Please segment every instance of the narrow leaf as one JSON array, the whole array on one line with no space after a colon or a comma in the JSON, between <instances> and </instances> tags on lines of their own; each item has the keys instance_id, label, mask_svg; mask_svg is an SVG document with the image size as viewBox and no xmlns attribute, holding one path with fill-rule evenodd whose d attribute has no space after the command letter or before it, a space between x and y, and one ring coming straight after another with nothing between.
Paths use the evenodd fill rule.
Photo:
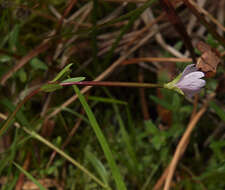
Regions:
<instances>
[{"instance_id":1,"label":"narrow leaf","mask_svg":"<svg viewBox=\"0 0 225 190\"><path fill-rule=\"evenodd\" d=\"M85 80L85 77L77 77L73 78L70 78L62 81L61 83L75 82L79 82Z\"/></svg>"},{"instance_id":2,"label":"narrow leaf","mask_svg":"<svg viewBox=\"0 0 225 190\"><path fill-rule=\"evenodd\" d=\"M63 87L58 84L46 84L41 87L41 91L48 92L52 92L62 88Z\"/></svg>"},{"instance_id":3,"label":"narrow leaf","mask_svg":"<svg viewBox=\"0 0 225 190\"><path fill-rule=\"evenodd\" d=\"M61 70L51 82L56 82L57 81L65 75L65 74L70 72L70 67L72 66L72 62L71 64L69 64L62 70Z\"/></svg>"},{"instance_id":4,"label":"narrow leaf","mask_svg":"<svg viewBox=\"0 0 225 190\"><path fill-rule=\"evenodd\" d=\"M41 185L35 178L20 166L14 162L13 163L21 172L25 174L27 178L31 180L32 182L38 186L40 190L46 190L46 188Z\"/></svg>"},{"instance_id":5,"label":"narrow leaf","mask_svg":"<svg viewBox=\"0 0 225 190\"><path fill-rule=\"evenodd\" d=\"M122 177L117 166L114 158L112 153L106 140L106 138L102 132L92 111L89 106L84 97L80 92L79 88L75 85L73 85L73 87L86 113L87 114L90 121L92 127L102 148L106 157L107 160L112 173L113 177L115 180L117 187L117 189L122 190L126 190L126 186L125 185Z\"/></svg>"}]
</instances>

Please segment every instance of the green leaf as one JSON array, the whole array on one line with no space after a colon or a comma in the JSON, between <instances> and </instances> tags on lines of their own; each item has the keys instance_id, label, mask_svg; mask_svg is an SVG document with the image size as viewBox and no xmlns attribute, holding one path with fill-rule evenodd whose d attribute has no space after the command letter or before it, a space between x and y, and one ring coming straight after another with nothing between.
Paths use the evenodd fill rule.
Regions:
<instances>
[{"instance_id":1,"label":"green leaf","mask_svg":"<svg viewBox=\"0 0 225 190\"><path fill-rule=\"evenodd\" d=\"M85 80L85 77L73 77L75 78L70 78L62 81L61 83L75 82L79 82Z\"/></svg>"},{"instance_id":2,"label":"green leaf","mask_svg":"<svg viewBox=\"0 0 225 190\"><path fill-rule=\"evenodd\" d=\"M6 55L0 55L0 61L1 63L5 63L11 61L12 59L10 56Z\"/></svg>"},{"instance_id":3,"label":"green leaf","mask_svg":"<svg viewBox=\"0 0 225 190\"><path fill-rule=\"evenodd\" d=\"M145 120L147 121L144 121L146 132L147 130L150 134L154 135L156 135L160 132L159 131L155 124L150 120Z\"/></svg>"},{"instance_id":4,"label":"green leaf","mask_svg":"<svg viewBox=\"0 0 225 190\"><path fill-rule=\"evenodd\" d=\"M23 68L18 71L19 78L22 83L25 83L27 80L27 75L24 69Z\"/></svg>"},{"instance_id":5,"label":"green leaf","mask_svg":"<svg viewBox=\"0 0 225 190\"><path fill-rule=\"evenodd\" d=\"M16 24L13 29L11 33L10 32L9 40L9 44L10 50L12 50L16 48L18 44L19 34L20 29L20 25L18 24Z\"/></svg>"},{"instance_id":6,"label":"green leaf","mask_svg":"<svg viewBox=\"0 0 225 190\"><path fill-rule=\"evenodd\" d=\"M165 135L161 134L160 135L154 136L151 140L151 142L156 150L160 150L163 145L165 144L166 140Z\"/></svg>"},{"instance_id":7,"label":"green leaf","mask_svg":"<svg viewBox=\"0 0 225 190\"><path fill-rule=\"evenodd\" d=\"M68 65L62 70L61 70L51 82L56 82L57 81L64 76L70 72L70 68L72 65L72 63Z\"/></svg>"},{"instance_id":8,"label":"green leaf","mask_svg":"<svg viewBox=\"0 0 225 190\"><path fill-rule=\"evenodd\" d=\"M180 96L177 95L179 94L174 93L173 98L172 107L173 105L173 111L176 111L180 108L181 104L180 100Z\"/></svg>"},{"instance_id":9,"label":"green leaf","mask_svg":"<svg viewBox=\"0 0 225 190\"><path fill-rule=\"evenodd\" d=\"M124 123L120 114L119 111L119 110L115 103L113 106L116 114L117 119L119 123L120 129L122 135L122 139L124 142L126 146L126 150L130 158L128 161L132 167L135 172L136 167L138 164L134 149L134 146L132 145L130 137L127 131L126 130Z\"/></svg>"},{"instance_id":10,"label":"green leaf","mask_svg":"<svg viewBox=\"0 0 225 190\"><path fill-rule=\"evenodd\" d=\"M33 58L30 62L30 64L33 68L39 70L37 69L43 70L47 70L48 68L46 64L37 58Z\"/></svg>"},{"instance_id":11,"label":"green leaf","mask_svg":"<svg viewBox=\"0 0 225 190\"><path fill-rule=\"evenodd\" d=\"M87 99L89 100L93 100L94 101L108 103L113 104L117 104L128 105L127 102L119 100L112 98L99 97L95 96L88 96Z\"/></svg>"},{"instance_id":12,"label":"green leaf","mask_svg":"<svg viewBox=\"0 0 225 190\"><path fill-rule=\"evenodd\" d=\"M62 88L62 86L58 84L46 84L42 86L40 90L46 92L52 92Z\"/></svg>"},{"instance_id":13,"label":"green leaf","mask_svg":"<svg viewBox=\"0 0 225 190\"><path fill-rule=\"evenodd\" d=\"M91 151L86 150L85 153L87 158L91 163L92 165L95 169L103 181L104 183L108 185L108 179L109 175L108 175L107 171L102 163L95 155L90 152Z\"/></svg>"}]
</instances>

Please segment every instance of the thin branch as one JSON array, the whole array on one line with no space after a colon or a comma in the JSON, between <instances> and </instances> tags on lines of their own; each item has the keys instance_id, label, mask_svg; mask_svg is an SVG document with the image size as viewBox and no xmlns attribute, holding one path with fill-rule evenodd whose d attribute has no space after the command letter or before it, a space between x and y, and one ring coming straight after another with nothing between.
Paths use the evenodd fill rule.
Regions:
<instances>
[{"instance_id":1,"label":"thin branch","mask_svg":"<svg viewBox=\"0 0 225 190\"><path fill-rule=\"evenodd\" d=\"M209 97L207 100L200 110L197 113L191 120L187 127L187 128L180 141L176 149L175 153L171 162L169 166L168 174L165 183L164 190L169 190L173 175L176 168L177 164L183 153L185 148L183 147L187 147L187 142L191 134L197 123L206 111L210 100L215 96L214 92L212 95L211 93Z\"/></svg>"}]
</instances>

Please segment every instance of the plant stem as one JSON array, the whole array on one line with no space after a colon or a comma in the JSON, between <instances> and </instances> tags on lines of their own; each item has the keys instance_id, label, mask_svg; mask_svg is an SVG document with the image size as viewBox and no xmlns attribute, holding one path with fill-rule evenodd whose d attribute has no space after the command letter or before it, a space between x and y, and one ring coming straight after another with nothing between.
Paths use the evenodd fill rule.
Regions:
<instances>
[{"instance_id":1,"label":"plant stem","mask_svg":"<svg viewBox=\"0 0 225 190\"><path fill-rule=\"evenodd\" d=\"M103 86L120 87L126 87L143 88L163 88L163 84L158 84L146 83L130 82L121 82L105 81L83 81L81 82L70 82L60 83L61 86L79 85L86 86Z\"/></svg>"}]
</instances>

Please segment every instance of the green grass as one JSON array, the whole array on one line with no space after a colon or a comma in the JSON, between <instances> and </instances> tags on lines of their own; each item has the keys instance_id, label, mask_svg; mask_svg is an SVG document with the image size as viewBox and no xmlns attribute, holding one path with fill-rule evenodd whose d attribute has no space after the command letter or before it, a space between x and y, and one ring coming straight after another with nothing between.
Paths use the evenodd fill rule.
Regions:
<instances>
[{"instance_id":1,"label":"green grass","mask_svg":"<svg viewBox=\"0 0 225 190\"><path fill-rule=\"evenodd\" d=\"M173 181L173 189L225 189L225 183L223 179L225 175L224 130L225 113L224 88L224 57L220 57L222 64L218 64L216 76L206 79L206 86L199 95L197 106L194 99L188 99L173 91L166 89L145 89L144 97L139 88L115 87L94 87L83 95L78 87L61 86L60 83L69 83L94 80L130 51L138 47L125 61L133 58L148 57L176 57L172 53L167 51L154 35L141 45L139 44L150 32L160 34L167 45L182 54L186 53L184 43L168 21L167 15L147 29L145 23L154 23L154 19L165 13L159 1L155 0L149 0L145 2L84 1L76 1L72 8L69 7L71 1L60 0L36 1L18 0L16 1L0 1L0 163L0 187L5 190L16 189L22 184L22 188L29 183L37 185L39 189L48 189L41 181L47 179L51 181L53 189L78 190L105 189L126 190L145 190L152 189L159 179L172 158L178 143L192 118L192 113L194 109L200 110L210 93L216 93L207 110L197 124L189 140L189 144L185 153L179 161ZM109 81L138 82L142 76L145 83L159 84L170 81L184 69L187 63L179 62L173 64L167 61L163 63L140 62L130 65L119 65L108 73L104 80ZM221 27L203 15L213 26L203 23L207 27L203 34L199 35L202 31L202 18L190 20L193 11L186 7L177 5L176 11L183 23L185 28L192 26L189 22L194 22L190 34L193 44L197 43L200 39L224 54L222 34L218 37L217 32ZM203 7L219 22L218 13L224 10L213 1L208 1ZM40 53L34 57L29 53L48 39L50 46L48 50ZM57 108L62 108L59 114L49 118L50 114ZM144 120L143 109L149 112L150 120ZM62 27L58 30L61 15L66 15L62 23ZM4 85L2 81L8 72L10 76ZM71 97L77 95L78 99L67 104ZM19 64L23 64L19 71L13 72ZM29 163L26 170L24 166L28 158ZM159 31L154 32L156 23ZM201 52L197 51L196 56L201 56ZM72 38L74 42L68 43ZM24 180L19 176L24 175ZM85 17L84 22L80 20ZM71 136L72 131L76 133ZM65 12L70 9L69 13Z\"/></svg>"}]
</instances>

